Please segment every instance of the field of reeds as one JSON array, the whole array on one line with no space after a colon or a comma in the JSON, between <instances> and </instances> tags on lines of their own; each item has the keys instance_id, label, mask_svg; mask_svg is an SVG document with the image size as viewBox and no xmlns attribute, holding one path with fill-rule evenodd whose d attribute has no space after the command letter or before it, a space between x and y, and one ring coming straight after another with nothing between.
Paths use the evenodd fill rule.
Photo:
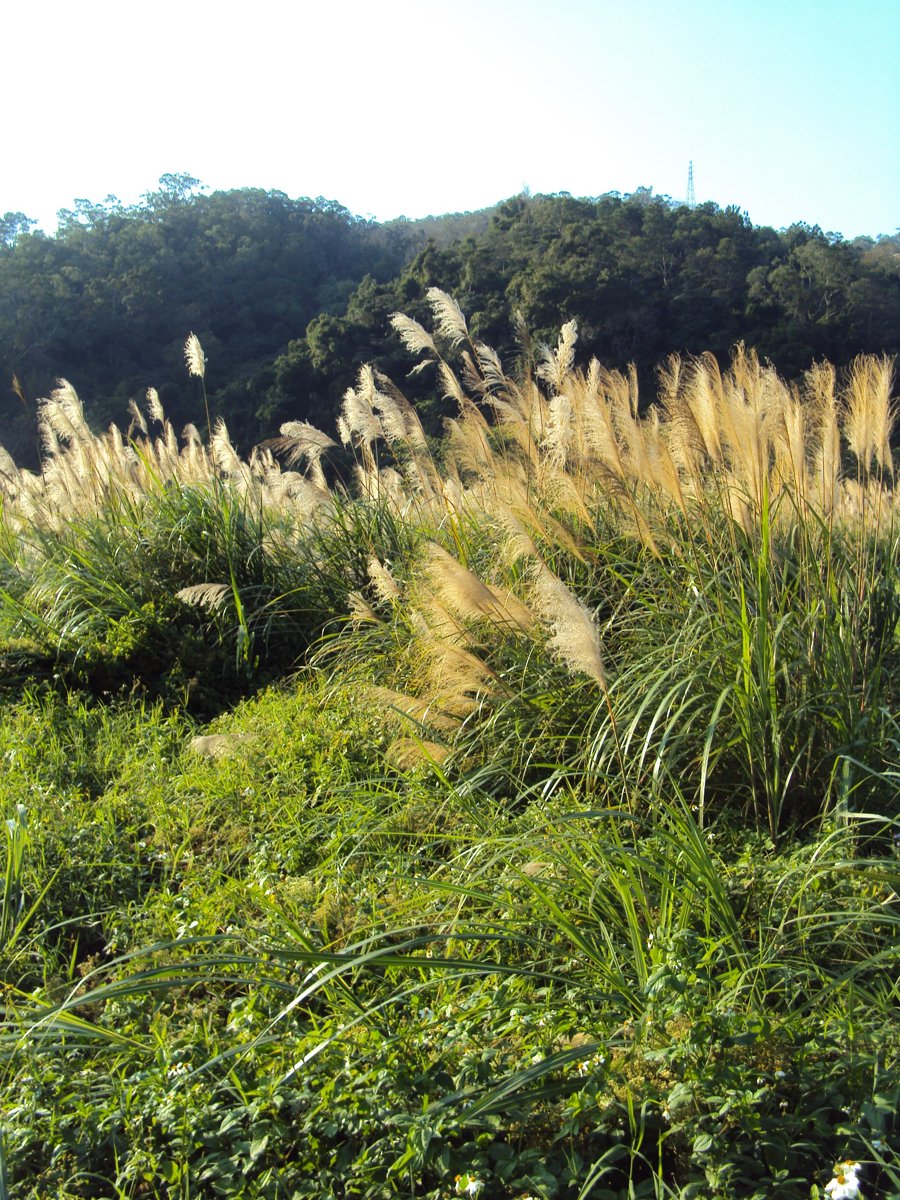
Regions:
<instances>
[{"instance_id":1,"label":"field of reeds","mask_svg":"<svg viewBox=\"0 0 900 1200\"><path fill-rule=\"evenodd\" d=\"M900 511L892 450L892 363L861 357L843 374L820 362L792 386L741 345L729 363L671 358L655 384L577 360L577 328L564 325L556 348L532 345L523 329L514 369L472 338L456 302L432 289L433 331L396 314L396 334L457 410L440 443L428 438L396 383L364 367L331 435L298 421L248 455L237 452L220 420L176 434L152 390L127 429L89 430L74 388L65 382L40 406L41 471L26 472L0 452L0 786L6 843L0 930L2 968L0 1197L235 1197L730 1198L900 1196L898 1030L900 905ZM204 409L206 360L192 335L186 357Z\"/></svg>"}]
</instances>

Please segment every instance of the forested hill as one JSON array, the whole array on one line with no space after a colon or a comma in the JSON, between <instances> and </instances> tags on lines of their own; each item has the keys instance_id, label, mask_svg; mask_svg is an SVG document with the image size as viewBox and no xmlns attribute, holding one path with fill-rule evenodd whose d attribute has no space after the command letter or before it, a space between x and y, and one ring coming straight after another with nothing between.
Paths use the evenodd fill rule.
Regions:
<instances>
[{"instance_id":1,"label":"forested hill","mask_svg":"<svg viewBox=\"0 0 900 1200\"><path fill-rule=\"evenodd\" d=\"M422 317L426 289L434 285L452 293L467 313L473 334L507 354L519 353L511 340L517 310L536 338L553 338L562 320L578 319L580 352L614 368L636 363L645 396L652 395L655 366L672 351L727 353L738 339L754 346L790 377L821 356L843 365L858 353L900 350L900 235L845 240L802 224L780 232L754 225L737 209L704 204L691 209L645 190L623 197L519 196L484 212L380 224L355 217L337 203L251 189L199 194L188 176L164 176L159 190L134 207L78 202L52 237L33 231L21 213L0 220L0 440L21 463L34 456L34 405L60 375L74 383L96 425L123 420L128 399L155 385L174 421L201 420L199 398L184 370L182 348L188 332L197 333L207 354L210 402L242 449L274 432L284 419L307 419L329 428L342 395L363 362L372 361L402 384L412 363L387 325L394 310ZM433 421L442 413L433 380L420 376L409 381L408 391Z\"/></svg>"}]
</instances>

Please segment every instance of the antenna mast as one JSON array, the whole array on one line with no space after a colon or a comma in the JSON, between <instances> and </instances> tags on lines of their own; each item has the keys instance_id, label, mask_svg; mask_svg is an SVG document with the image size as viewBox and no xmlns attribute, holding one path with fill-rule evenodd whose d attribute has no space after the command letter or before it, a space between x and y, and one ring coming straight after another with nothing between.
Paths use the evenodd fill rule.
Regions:
<instances>
[{"instance_id":1,"label":"antenna mast","mask_svg":"<svg viewBox=\"0 0 900 1200\"><path fill-rule=\"evenodd\" d=\"M693 172L693 163L691 159L689 164L686 203L689 208L693 209L696 203Z\"/></svg>"}]
</instances>

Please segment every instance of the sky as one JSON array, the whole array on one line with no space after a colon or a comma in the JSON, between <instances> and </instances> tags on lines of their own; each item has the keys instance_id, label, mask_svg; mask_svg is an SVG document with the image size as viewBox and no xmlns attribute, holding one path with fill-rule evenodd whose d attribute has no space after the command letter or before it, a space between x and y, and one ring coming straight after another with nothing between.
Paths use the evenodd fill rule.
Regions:
<instances>
[{"instance_id":1,"label":"sky","mask_svg":"<svg viewBox=\"0 0 900 1200\"><path fill-rule=\"evenodd\" d=\"M900 223L900 0L453 0L262 0L228 7L219 0L156 0L151 4L33 0L5 13L0 89L4 115L0 156L0 212L24 212L49 233L56 229L56 212L78 200L137 202L166 173L189 173L211 190L252 186L338 201L354 213L382 220L479 209L523 190L590 196L645 187L683 201L692 161L696 199L746 210L754 223L783 228L799 220L845 236L894 234Z\"/></svg>"}]
</instances>

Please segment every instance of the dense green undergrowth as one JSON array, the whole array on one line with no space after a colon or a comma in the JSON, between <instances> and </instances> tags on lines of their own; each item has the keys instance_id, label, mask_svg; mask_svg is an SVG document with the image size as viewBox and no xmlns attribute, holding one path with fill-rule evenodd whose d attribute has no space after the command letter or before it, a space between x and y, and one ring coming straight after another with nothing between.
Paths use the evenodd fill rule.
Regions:
<instances>
[{"instance_id":1,"label":"dense green undergrowth","mask_svg":"<svg viewBox=\"0 0 900 1200\"><path fill-rule=\"evenodd\" d=\"M359 457L355 490L327 489L309 427L283 435L308 470L285 484L271 460L244 467L219 444L215 465L196 451L192 474L162 479L162 448L139 493L96 472L87 493L61 450L42 478L68 488L73 511L24 509L31 481L7 499L0 583L0 758L5 872L0 910L2 1194L29 1197L375 1197L721 1197L821 1197L844 1159L867 1200L900 1195L897 948L900 823L898 531L889 451L877 430L877 368L860 365L849 385L841 441L828 438L828 402L810 386L799 452L790 394L744 356L716 386L707 362L668 395L666 418L638 418L622 379L572 371L573 330L534 378L516 385L477 347L490 423L466 399L437 459L387 380L347 397L347 442ZM448 340L465 329L445 298L434 301ZM853 388L866 386L872 420L853 425ZM406 344L435 345L407 321ZM719 426L699 419L704 393Z\"/></svg>"}]
</instances>

